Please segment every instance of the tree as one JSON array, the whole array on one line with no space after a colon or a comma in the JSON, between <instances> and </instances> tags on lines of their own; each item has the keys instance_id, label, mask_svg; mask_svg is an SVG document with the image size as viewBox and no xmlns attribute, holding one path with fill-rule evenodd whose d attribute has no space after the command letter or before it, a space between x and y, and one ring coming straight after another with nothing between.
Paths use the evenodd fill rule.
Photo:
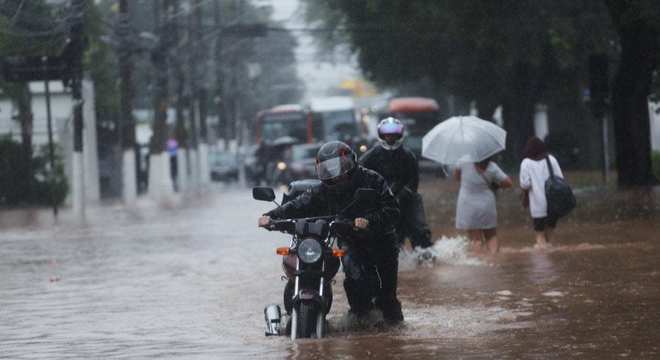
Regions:
<instances>
[{"instance_id":1,"label":"tree","mask_svg":"<svg viewBox=\"0 0 660 360\"><path fill-rule=\"evenodd\" d=\"M296 61L294 50L297 44L295 38L290 32L283 29L282 25L271 21L272 9L256 7L244 1L240 6L233 6L229 3L220 1L222 15L221 22L223 30L219 43L221 47L220 52L216 52L214 61L221 62L223 84L221 93L226 95L219 99L225 111L223 125L219 129L226 139L236 138L242 125L240 122L245 121L247 130L251 130L258 111L280 104L298 102L302 95L302 83L296 72ZM272 29L262 34L256 25L268 26ZM236 22L234 18L240 18L240 22ZM231 27L236 25L237 31Z\"/></svg>"},{"instance_id":2,"label":"tree","mask_svg":"<svg viewBox=\"0 0 660 360\"><path fill-rule=\"evenodd\" d=\"M3 2L0 8L0 53L4 56L54 56L59 55L64 45L68 29L62 13L62 9L49 7L43 0L29 2L12 0ZM33 195L31 187L33 174L33 156L32 133L33 126L32 97L27 82L11 83L1 79L0 84L1 91L12 100L18 111L16 118L20 125L21 131L21 165L18 171L23 179L29 180L22 182L20 198L30 201Z\"/></svg>"},{"instance_id":3,"label":"tree","mask_svg":"<svg viewBox=\"0 0 660 360\"><path fill-rule=\"evenodd\" d=\"M11 83L0 81L0 87L3 93L10 98L18 110L16 118L20 125L21 131L21 151L20 162L15 170L19 174L18 179L32 179L34 170L33 167L33 153L32 134L33 126L32 97L27 83ZM33 194L31 185L33 181L22 181L14 187L18 194L13 194L20 199L31 201Z\"/></svg>"},{"instance_id":4,"label":"tree","mask_svg":"<svg viewBox=\"0 0 660 360\"><path fill-rule=\"evenodd\" d=\"M324 1L307 0L307 20L313 24L322 23L329 30L318 32L323 41L334 43L346 39L358 55L360 66L367 77L381 86L397 88L402 84L430 79L436 87L467 101L475 100L482 117L489 118L498 104L504 104L506 126L508 133L510 160L517 160L524 143L533 132L533 117L535 105L540 102L570 104L574 113L582 113L584 105L579 102L582 90L580 85L586 77L585 63L588 54L608 43L607 12L603 4L584 0L536 0L470 1L458 0L436 1L431 0L409 1L356 0ZM586 37L585 31L592 33Z\"/></svg>"},{"instance_id":5,"label":"tree","mask_svg":"<svg viewBox=\"0 0 660 360\"><path fill-rule=\"evenodd\" d=\"M647 102L652 90L651 86L654 72L658 70L660 50L660 8L655 0L606 0L607 5L620 38L620 63L614 79L612 95L612 113L615 125L616 147L616 159L619 186L649 185L657 183L652 173L651 160L650 128Z\"/></svg>"}]
</instances>

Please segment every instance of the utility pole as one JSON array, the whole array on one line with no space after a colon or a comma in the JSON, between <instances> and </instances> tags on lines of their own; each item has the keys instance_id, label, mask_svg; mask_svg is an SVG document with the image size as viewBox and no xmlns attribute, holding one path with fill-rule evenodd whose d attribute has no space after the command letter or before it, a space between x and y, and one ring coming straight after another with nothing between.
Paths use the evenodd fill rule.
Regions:
<instances>
[{"instance_id":1,"label":"utility pole","mask_svg":"<svg viewBox=\"0 0 660 360\"><path fill-rule=\"evenodd\" d=\"M589 74L590 98L592 114L598 123L601 137L601 146L602 152L601 156L602 172L602 179L605 186L608 181L609 159L609 142L607 108L609 93L608 59L606 54L592 54L589 58Z\"/></svg>"},{"instance_id":2,"label":"utility pole","mask_svg":"<svg viewBox=\"0 0 660 360\"><path fill-rule=\"evenodd\" d=\"M194 81L197 87L195 95L196 95L198 107L199 129L198 160L199 178L201 184L206 184L210 182L210 170L208 164L208 138L207 123L208 111L207 100L208 94L206 78L199 74L206 74L207 54L203 45L202 30L203 21L202 14L203 0L195 0L193 13L194 15L194 35L191 39L194 43L194 52L197 63L196 70L197 77Z\"/></svg>"},{"instance_id":3,"label":"utility pole","mask_svg":"<svg viewBox=\"0 0 660 360\"><path fill-rule=\"evenodd\" d=\"M74 212L79 219L83 220L85 216L85 173L83 153L83 114L82 81L83 75L82 60L84 45L83 33L84 29L83 22L83 15L82 11L75 19L76 23L71 28L71 50L72 57L71 61L72 71L71 85L73 101L73 123L74 127L73 146L74 153L73 156L73 208ZM85 0L73 0L72 7L80 12L86 7Z\"/></svg>"},{"instance_id":4,"label":"utility pole","mask_svg":"<svg viewBox=\"0 0 660 360\"><path fill-rule=\"evenodd\" d=\"M186 189L188 180L188 170L190 161L189 156L189 146L188 133L185 122L186 121L184 112L185 108L185 75L184 66L185 60L178 50L174 55L172 59L174 71L176 99L175 110L175 123L174 136L178 144L176 164L176 179L178 189ZM175 31L173 41L177 47L181 45L181 42L184 37L184 29L178 17L173 20L173 26ZM176 2L175 13L181 13L180 3Z\"/></svg>"},{"instance_id":5,"label":"utility pole","mask_svg":"<svg viewBox=\"0 0 660 360\"><path fill-rule=\"evenodd\" d=\"M216 80L214 101L218 118L218 131L222 133L217 135L223 135L225 150L227 149L228 144L228 140L226 128L227 128L224 110L224 102L225 100L223 92L223 87L224 79L222 69L223 58L222 57L222 51L223 39L221 32L216 38L214 52L215 74ZM221 30L222 23L221 18L220 1L214 1L214 27Z\"/></svg>"},{"instance_id":6,"label":"utility pole","mask_svg":"<svg viewBox=\"0 0 660 360\"><path fill-rule=\"evenodd\" d=\"M55 180L55 158L53 140L52 118L51 113L50 92L49 83L50 79L47 75L44 81L44 84L46 107L48 138L49 158L51 177L51 179ZM52 203L54 217L57 218L58 214L58 209L56 201L54 195L54 187L52 183L50 189L51 205ZM44 73L48 74L48 57L44 57L42 60L44 63Z\"/></svg>"},{"instance_id":7,"label":"utility pole","mask_svg":"<svg viewBox=\"0 0 660 360\"><path fill-rule=\"evenodd\" d=\"M198 93L197 87L198 75L198 57L197 50L200 45L195 43L196 35L194 16L194 10L188 12L187 18L188 24L187 55L188 53L188 107L190 126L191 154L192 160L191 164L192 172L192 182L196 187L201 183L200 168L201 168L198 125L197 125L199 114L198 109L198 101L197 97ZM189 3L191 7L196 6L191 0Z\"/></svg>"},{"instance_id":8,"label":"utility pole","mask_svg":"<svg viewBox=\"0 0 660 360\"><path fill-rule=\"evenodd\" d=\"M120 106L121 106L119 127L120 141L123 155L122 170L122 191L123 199L126 204L130 204L134 203L137 197L137 179L136 175L137 157L137 153L135 147L135 124L133 120L133 101L134 91L132 77L133 70L132 57L134 49L133 45L129 37L131 36L131 21L128 6L128 0L119 0L119 18L117 26L117 34L120 40L119 54L120 90Z\"/></svg>"},{"instance_id":9,"label":"utility pole","mask_svg":"<svg viewBox=\"0 0 660 360\"><path fill-rule=\"evenodd\" d=\"M169 158L166 151L167 131L167 120L169 104L168 77L168 71L169 51L171 47L172 23L174 8L173 0L153 0L156 33L160 34L158 45L151 54L151 60L153 64L155 76L154 113L153 133L150 146L149 187L149 193L158 200L164 200L170 194L174 192L171 179ZM165 22L161 24L161 15L164 15Z\"/></svg>"},{"instance_id":10,"label":"utility pole","mask_svg":"<svg viewBox=\"0 0 660 360\"><path fill-rule=\"evenodd\" d=\"M237 48L235 45L232 51L230 64L232 71L232 77L230 82L232 91L232 106L231 133L231 137L238 141L239 137L240 137L239 132L240 121L242 116L241 107L242 88L238 81L239 73L242 69L241 64L239 66ZM243 14L243 0L234 0L234 11L236 19L240 19Z\"/></svg>"},{"instance_id":11,"label":"utility pole","mask_svg":"<svg viewBox=\"0 0 660 360\"><path fill-rule=\"evenodd\" d=\"M166 126L168 103L168 55L169 47L168 20L168 6L171 0L153 0L155 19L155 24L156 30L159 35L159 43L151 55L151 59L154 66L155 76L154 119L153 130L153 134L150 145L151 154L160 154L165 150L166 138ZM161 9L166 20L165 24L161 24Z\"/></svg>"}]
</instances>

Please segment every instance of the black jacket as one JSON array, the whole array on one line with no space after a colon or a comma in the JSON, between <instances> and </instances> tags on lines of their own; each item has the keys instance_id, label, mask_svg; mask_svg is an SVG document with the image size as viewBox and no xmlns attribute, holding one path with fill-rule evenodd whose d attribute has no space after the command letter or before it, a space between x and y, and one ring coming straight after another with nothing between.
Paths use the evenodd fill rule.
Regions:
<instances>
[{"instance_id":1,"label":"black jacket","mask_svg":"<svg viewBox=\"0 0 660 360\"><path fill-rule=\"evenodd\" d=\"M374 231L374 241L394 233L394 224L398 221L399 211L395 200L384 178L374 171L358 166L352 176L350 187L340 192L336 192L322 184L319 188L308 190L284 205L265 214L275 219L321 216L328 215L334 215L346 208L353 199L355 191L359 188L368 188L376 190L380 196L380 205L374 210L365 214L356 214L357 216L366 218L369 222L368 229Z\"/></svg>"},{"instance_id":2,"label":"black jacket","mask_svg":"<svg viewBox=\"0 0 660 360\"><path fill-rule=\"evenodd\" d=\"M401 190L406 187L413 192L417 192L419 180L419 171L417 159L413 153L402 145L398 148L394 150L388 150L379 145L373 147L360 158L360 164L369 169L376 171L384 177L390 186L393 193L397 196Z\"/></svg>"}]
</instances>

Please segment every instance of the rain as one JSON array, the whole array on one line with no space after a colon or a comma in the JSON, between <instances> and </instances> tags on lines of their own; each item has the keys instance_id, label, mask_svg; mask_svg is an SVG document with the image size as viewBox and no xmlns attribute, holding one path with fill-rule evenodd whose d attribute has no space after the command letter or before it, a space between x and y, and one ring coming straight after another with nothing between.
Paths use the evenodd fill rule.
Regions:
<instances>
[{"instance_id":1,"label":"rain","mask_svg":"<svg viewBox=\"0 0 660 360\"><path fill-rule=\"evenodd\" d=\"M486 2L279 0L5 0L0 7L0 359L180 359L555 359L659 359L660 251L660 9L655 0L555 0ZM358 246L345 243L390 227L399 238L396 294L405 320L392 322L378 295L369 299L369 311L359 314L347 298L344 264L335 275L327 268ZM288 227L291 220L263 216L296 198L340 188L341 180L360 172L375 151L408 153L415 166L407 167L405 160L381 161L385 189L378 199L364 186L350 195L371 207L366 213L352 203L331 218L305 212L306 226ZM555 217L558 200L548 191L550 171L569 187L574 204ZM319 149L337 140L351 150L336 168L327 168ZM396 207L397 220L374 229L371 210L388 206L385 197ZM314 248L301 246L311 238L323 248L313 261ZM539 139L543 151L535 154L531 139ZM536 180L545 185L540 204ZM392 174L412 179L405 187ZM312 224L326 224L325 230L314 233ZM308 318L302 304L313 304ZM479 213L486 206L494 217Z\"/></svg>"}]
</instances>

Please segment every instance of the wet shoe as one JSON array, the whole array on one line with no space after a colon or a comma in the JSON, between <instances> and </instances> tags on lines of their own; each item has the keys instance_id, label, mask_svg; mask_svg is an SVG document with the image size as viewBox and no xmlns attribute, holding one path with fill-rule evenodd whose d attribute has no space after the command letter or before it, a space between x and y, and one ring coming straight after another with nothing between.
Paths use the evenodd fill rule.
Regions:
<instances>
[{"instance_id":1,"label":"wet shoe","mask_svg":"<svg viewBox=\"0 0 660 360\"><path fill-rule=\"evenodd\" d=\"M437 257L437 253L432 249L430 248L425 248L420 250L419 249L419 254L417 255L417 259L418 263L430 263L435 262L435 258Z\"/></svg>"},{"instance_id":2,"label":"wet shoe","mask_svg":"<svg viewBox=\"0 0 660 360\"><path fill-rule=\"evenodd\" d=\"M397 325L403 322L404 320L403 314L401 308L400 302L397 299L396 301L389 303L388 306L381 306L383 318L386 324L391 325Z\"/></svg>"},{"instance_id":3,"label":"wet shoe","mask_svg":"<svg viewBox=\"0 0 660 360\"><path fill-rule=\"evenodd\" d=\"M402 313L400 310L389 314L386 315L388 316L384 316L384 320L387 325L392 326L396 326L401 324L404 322L404 318Z\"/></svg>"}]
</instances>

